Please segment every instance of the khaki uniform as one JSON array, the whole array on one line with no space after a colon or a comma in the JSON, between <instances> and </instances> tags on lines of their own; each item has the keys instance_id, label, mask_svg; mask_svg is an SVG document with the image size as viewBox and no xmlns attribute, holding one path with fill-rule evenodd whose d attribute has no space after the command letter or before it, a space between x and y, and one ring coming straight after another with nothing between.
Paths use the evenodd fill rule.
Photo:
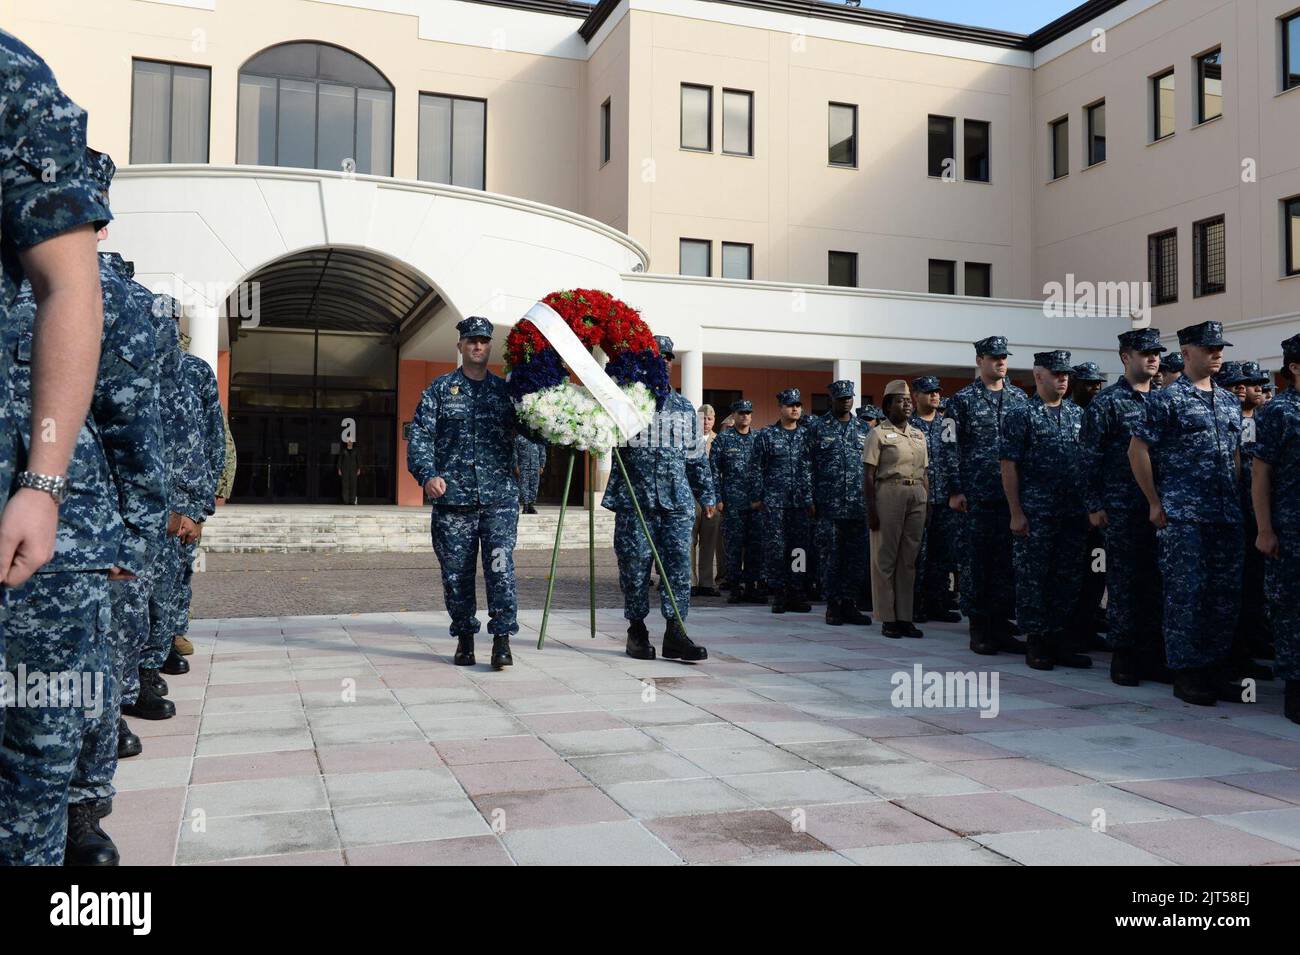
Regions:
<instances>
[{"instance_id":1,"label":"khaki uniform","mask_svg":"<svg viewBox=\"0 0 1300 955\"><path fill-rule=\"evenodd\" d=\"M883 622L911 622L916 564L926 520L927 494L925 482L928 454L925 434L917 428L906 425L899 429L886 419L868 434L863 454L863 463L875 466L876 507L879 518L879 530L870 531L870 562L874 611Z\"/></svg>"},{"instance_id":2,"label":"khaki uniform","mask_svg":"<svg viewBox=\"0 0 1300 955\"><path fill-rule=\"evenodd\" d=\"M692 586L715 589L718 581L722 575L722 550L718 547L719 535L722 523L722 514L716 512L712 518L706 517L703 509L696 503L696 516L692 534L691 564ZM716 434L709 432L706 436L706 446L709 454ZM703 573L698 572L701 565L704 569Z\"/></svg>"}]
</instances>

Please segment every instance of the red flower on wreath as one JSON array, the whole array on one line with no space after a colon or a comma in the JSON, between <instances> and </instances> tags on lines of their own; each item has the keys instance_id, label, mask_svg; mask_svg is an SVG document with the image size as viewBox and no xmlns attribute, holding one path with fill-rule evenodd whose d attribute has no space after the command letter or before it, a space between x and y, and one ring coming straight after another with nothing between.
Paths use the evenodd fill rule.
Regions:
<instances>
[{"instance_id":1,"label":"red flower on wreath","mask_svg":"<svg viewBox=\"0 0 1300 955\"><path fill-rule=\"evenodd\" d=\"M556 311L587 349L599 345L610 359L626 351L648 351L657 356L658 350L651 331L637 310L603 291L590 289L575 289L550 293L542 301ZM524 364L538 353L551 346L530 321L523 320L514 327L507 338L506 357L512 367Z\"/></svg>"}]
</instances>

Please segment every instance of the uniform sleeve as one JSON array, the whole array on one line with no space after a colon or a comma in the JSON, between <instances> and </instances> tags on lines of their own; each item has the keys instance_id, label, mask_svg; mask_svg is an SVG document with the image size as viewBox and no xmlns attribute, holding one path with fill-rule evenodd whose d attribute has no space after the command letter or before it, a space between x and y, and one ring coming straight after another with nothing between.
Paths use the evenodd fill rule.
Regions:
<instances>
[{"instance_id":1,"label":"uniform sleeve","mask_svg":"<svg viewBox=\"0 0 1300 955\"><path fill-rule=\"evenodd\" d=\"M1172 420L1172 410L1171 403L1165 392L1151 395L1146 403L1145 414L1133 429L1133 436L1138 438L1151 447L1158 447Z\"/></svg>"},{"instance_id":2,"label":"uniform sleeve","mask_svg":"<svg viewBox=\"0 0 1300 955\"><path fill-rule=\"evenodd\" d=\"M758 502L763 499L763 490L766 485L766 430L759 432L755 439L754 446L750 461L750 484L749 499L751 503Z\"/></svg>"},{"instance_id":3,"label":"uniform sleeve","mask_svg":"<svg viewBox=\"0 0 1300 955\"><path fill-rule=\"evenodd\" d=\"M1005 415L999 445L999 459L1011 461L1018 464L1022 462L1027 449L1029 430L1029 417L1026 406L1017 405Z\"/></svg>"},{"instance_id":4,"label":"uniform sleeve","mask_svg":"<svg viewBox=\"0 0 1300 955\"><path fill-rule=\"evenodd\" d=\"M878 428L873 428L868 433L864 447L863 456L864 465L879 467L880 447L880 440L878 436Z\"/></svg>"},{"instance_id":5,"label":"uniform sleeve","mask_svg":"<svg viewBox=\"0 0 1300 955\"><path fill-rule=\"evenodd\" d=\"M949 403L948 410L942 423L941 441L946 445L942 463L949 497L964 493L964 486L961 480L959 438L961 430L961 402L957 395Z\"/></svg>"},{"instance_id":6,"label":"uniform sleeve","mask_svg":"<svg viewBox=\"0 0 1300 955\"><path fill-rule=\"evenodd\" d=\"M1286 419L1281 405L1266 405L1257 411L1255 416L1256 438L1251 450L1252 456L1272 466L1277 466L1283 461L1287 440L1285 429Z\"/></svg>"},{"instance_id":7,"label":"uniform sleeve","mask_svg":"<svg viewBox=\"0 0 1300 955\"><path fill-rule=\"evenodd\" d=\"M211 368L204 362L201 369L203 376L203 388L202 395L204 403L205 428L207 451L212 479L213 497L225 464L226 445L224 420L217 379Z\"/></svg>"},{"instance_id":8,"label":"uniform sleeve","mask_svg":"<svg viewBox=\"0 0 1300 955\"><path fill-rule=\"evenodd\" d=\"M721 477L718 463L721 459L722 455L718 450L723 441L723 435L720 435L711 443L709 457L711 478L718 497L721 499Z\"/></svg>"},{"instance_id":9,"label":"uniform sleeve","mask_svg":"<svg viewBox=\"0 0 1300 955\"><path fill-rule=\"evenodd\" d=\"M1094 399L1084 411L1079 437L1079 458L1083 474L1083 491L1086 508L1090 513L1103 509L1104 471L1103 443L1108 436L1113 418L1110 401L1099 397Z\"/></svg>"},{"instance_id":10,"label":"uniform sleeve","mask_svg":"<svg viewBox=\"0 0 1300 955\"><path fill-rule=\"evenodd\" d=\"M11 64L4 77L12 84L6 90L0 140L14 147L0 149L0 233L18 249L26 250L75 227L93 223L97 229L112 218L94 183L87 178L83 165L86 142L87 114L61 91L46 64L31 51L9 39L3 52Z\"/></svg>"},{"instance_id":11,"label":"uniform sleeve","mask_svg":"<svg viewBox=\"0 0 1300 955\"><path fill-rule=\"evenodd\" d=\"M434 386L430 386L423 394L410 428L407 450L407 467L409 472L422 487L432 478L438 476L438 467L435 446L435 431L439 408L439 403Z\"/></svg>"}]
</instances>

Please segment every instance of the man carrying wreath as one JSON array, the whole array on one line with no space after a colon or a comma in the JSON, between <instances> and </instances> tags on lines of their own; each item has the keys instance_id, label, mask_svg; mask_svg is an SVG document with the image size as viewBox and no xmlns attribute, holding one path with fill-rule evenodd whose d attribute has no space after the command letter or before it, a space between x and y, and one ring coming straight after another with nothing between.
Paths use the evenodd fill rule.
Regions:
<instances>
[{"instance_id":1,"label":"man carrying wreath","mask_svg":"<svg viewBox=\"0 0 1300 955\"><path fill-rule=\"evenodd\" d=\"M707 517L713 517L716 498L700 422L693 404L679 393L670 391L650 428L633 439L621 453L628 476L672 590L661 588L660 605L667 625L663 643L663 658L695 662L707 659L707 650L690 640L673 609L685 620L690 608L690 542L697 498ZM634 659L653 660L656 654L644 622L649 613L648 576L653 556L639 525L634 504L620 470L613 471L601 505L615 512L615 547L625 604L624 617L630 621L625 652ZM670 362L673 357L672 341L665 336L655 336L661 357Z\"/></svg>"},{"instance_id":2,"label":"man carrying wreath","mask_svg":"<svg viewBox=\"0 0 1300 955\"><path fill-rule=\"evenodd\" d=\"M471 316L457 324L462 367L433 381L423 393L408 435L407 467L432 502L432 542L440 566L447 609L451 617L451 634L458 639L454 662L458 667L475 665L474 636L482 626L476 616L476 558L481 547L493 646L490 665L496 670L513 664L508 638L518 631L513 551L516 542L519 487L513 475L516 414L504 379L488 371L493 324L484 317Z\"/></svg>"}]
</instances>

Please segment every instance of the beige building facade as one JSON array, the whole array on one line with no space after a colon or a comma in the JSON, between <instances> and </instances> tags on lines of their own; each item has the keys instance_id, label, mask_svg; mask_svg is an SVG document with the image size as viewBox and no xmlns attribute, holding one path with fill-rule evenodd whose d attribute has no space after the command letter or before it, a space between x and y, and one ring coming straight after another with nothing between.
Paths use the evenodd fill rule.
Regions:
<instances>
[{"instance_id":1,"label":"beige building facade","mask_svg":"<svg viewBox=\"0 0 1300 955\"><path fill-rule=\"evenodd\" d=\"M401 429L425 383L454 364L454 322L483 313L504 329L550 289L593 284L626 299L678 344L677 382L694 401L752 397L761 417L775 414L775 390L799 385L817 404L831 378L853 378L864 398L878 398L888 377L934 372L954 389L970 378L972 340L1007 333L1022 374L1036 350L1064 347L1115 372L1114 334L1147 317L1165 333L1210 317L1231 324L1236 357L1278 363L1280 343L1300 322L1300 0L1093 0L1029 36L796 0L604 0L596 6L552 0L49 0L5 9L0 24L39 51L90 117L90 140L126 169L113 192L118 222L109 238L156 288L184 288L195 349L216 366L243 461L257 477L241 491L246 500L328 500L332 417L363 412L376 434L370 500L418 503L418 491L404 474ZM231 317L228 295L250 281L263 292L257 324ZM1059 315L1041 304L1055 286L1086 296ZM1112 302L1103 292L1121 283L1139 294Z\"/></svg>"}]
</instances>

